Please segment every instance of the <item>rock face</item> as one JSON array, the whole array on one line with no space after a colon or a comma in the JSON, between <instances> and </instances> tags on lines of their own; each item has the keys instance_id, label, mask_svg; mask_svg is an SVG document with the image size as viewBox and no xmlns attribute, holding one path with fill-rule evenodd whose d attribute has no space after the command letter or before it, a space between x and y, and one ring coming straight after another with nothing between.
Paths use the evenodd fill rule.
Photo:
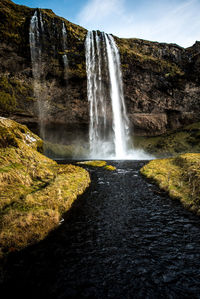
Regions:
<instances>
[{"instance_id":1,"label":"rock face","mask_svg":"<svg viewBox=\"0 0 200 299\"><path fill-rule=\"evenodd\" d=\"M125 99L130 121L136 134L152 136L164 133L169 129L176 129L193 122L200 120L200 116L198 112L200 108L200 42L196 42L191 48L185 49L173 44L167 44L134 39L123 39L114 37L120 51L124 88ZM50 131L55 131L55 127L73 128L84 133L88 131L89 115L89 107L87 99L87 82L85 66L85 39L87 31L83 28L55 15L51 10L42 9L37 11L42 17L43 28L39 27L41 39L41 63L40 98L43 102L43 124L48 127ZM30 21L35 12L35 9L17 5L9 0L0 0L0 115L7 116L27 125L32 129L36 129L38 122L38 98L34 92L34 80L32 72L29 38L29 31ZM63 38L62 33L63 23L65 24L67 36L66 47L63 51ZM64 53L69 61L67 71L65 74L63 59Z\"/></svg>"},{"instance_id":2,"label":"rock face","mask_svg":"<svg viewBox=\"0 0 200 299\"><path fill-rule=\"evenodd\" d=\"M149 135L153 135L163 133L168 129L175 129L189 123L193 122L199 119L200 91L200 70L199 66L200 60L200 42L196 42L192 48L185 49L173 44L164 44L134 39L117 39L121 54L121 60L123 68L124 80L124 90L130 118L137 129Z\"/></svg>"}]
</instances>

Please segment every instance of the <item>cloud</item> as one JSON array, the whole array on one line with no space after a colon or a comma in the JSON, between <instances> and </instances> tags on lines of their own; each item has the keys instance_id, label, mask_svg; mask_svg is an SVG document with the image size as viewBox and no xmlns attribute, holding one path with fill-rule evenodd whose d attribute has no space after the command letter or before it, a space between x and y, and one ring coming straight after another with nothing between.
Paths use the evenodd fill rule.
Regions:
<instances>
[{"instance_id":1,"label":"cloud","mask_svg":"<svg viewBox=\"0 0 200 299\"><path fill-rule=\"evenodd\" d=\"M184 47L191 46L196 40L200 40L200 19L199 15L200 7L200 0L176 0L164 1L150 0L152 1L144 0L137 2L126 0L89 0L77 16L76 21L81 25L85 27L89 30L99 30L114 34L121 37L135 37L149 40L172 43L176 43Z\"/></svg>"},{"instance_id":2,"label":"cloud","mask_svg":"<svg viewBox=\"0 0 200 299\"><path fill-rule=\"evenodd\" d=\"M110 17L113 14L118 14L118 13L122 8L123 10L123 2L125 1L117 0L99 0L91 0L93 1L89 1L80 13L78 17L79 19L84 21L84 23L89 25L94 22L94 21L98 23L100 21Z\"/></svg>"}]
</instances>

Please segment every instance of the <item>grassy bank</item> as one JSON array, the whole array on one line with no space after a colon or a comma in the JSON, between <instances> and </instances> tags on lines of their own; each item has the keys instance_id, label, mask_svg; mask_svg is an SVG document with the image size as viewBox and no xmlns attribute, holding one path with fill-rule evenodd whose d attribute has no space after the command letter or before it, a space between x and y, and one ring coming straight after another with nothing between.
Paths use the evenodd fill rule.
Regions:
<instances>
[{"instance_id":1,"label":"grassy bank","mask_svg":"<svg viewBox=\"0 0 200 299\"><path fill-rule=\"evenodd\" d=\"M95 167L102 167L107 170L112 171L116 170L116 167L111 165L108 165L106 161L98 160L93 160L89 161L77 162L77 164L79 164Z\"/></svg>"},{"instance_id":2,"label":"grassy bank","mask_svg":"<svg viewBox=\"0 0 200 299\"><path fill-rule=\"evenodd\" d=\"M171 156L176 154L185 153L191 152L196 153L200 152L200 122L187 126L178 131L174 132L169 132L164 135L152 137L140 137L134 136L134 144L135 148L140 148L153 155L157 157Z\"/></svg>"},{"instance_id":3,"label":"grassy bank","mask_svg":"<svg viewBox=\"0 0 200 299\"><path fill-rule=\"evenodd\" d=\"M160 188L168 192L171 197L180 200L185 207L191 210L200 215L200 154L196 154L186 153L173 158L152 160L146 165L141 169L141 173L148 178L151 179L158 184Z\"/></svg>"},{"instance_id":4,"label":"grassy bank","mask_svg":"<svg viewBox=\"0 0 200 299\"><path fill-rule=\"evenodd\" d=\"M41 154L43 144L41 139L30 131L26 127L8 119L0 118L0 255L1 257L11 251L18 250L41 240L53 229L58 226L64 212L68 210L77 196L83 192L90 182L90 178L87 171L77 166L69 165L59 165L55 162Z\"/></svg>"}]
</instances>

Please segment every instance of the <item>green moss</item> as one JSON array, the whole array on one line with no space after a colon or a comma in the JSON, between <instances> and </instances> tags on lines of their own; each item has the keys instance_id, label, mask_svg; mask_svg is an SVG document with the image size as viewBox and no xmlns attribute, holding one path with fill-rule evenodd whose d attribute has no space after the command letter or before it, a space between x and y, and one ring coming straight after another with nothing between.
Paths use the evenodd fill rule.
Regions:
<instances>
[{"instance_id":1,"label":"green moss","mask_svg":"<svg viewBox=\"0 0 200 299\"><path fill-rule=\"evenodd\" d=\"M83 66L80 68L68 69L68 77L73 78L77 78L77 77L82 79L86 77L86 73L84 68Z\"/></svg>"},{"instance_id":2,"label":"green moss","mask_svg":"<svg viewBox=\"0 0 200 299\"><path fill-rule=\"evenodd\" d=\"M0 256L3 256L13 250L18 250L42 239L53 229L58 226L63 213L67 211L77 196L82 193L89 184L90 180L89 175L86 170L76 166L70 165L60 165L39 153L38 148L42 151L42 140L30 131L26 127L8 119L0 118L0 216L0 237L1 241L0 248Z\"/></svg>"},{"instance_id":3,"label":"green moss","mask_svg":"<svg viewBox=\"0 0 200 299\"><path fill-rule=\"evenodd\" d=\"M19 103L21 100L26 103L26 101L29 102L34 102L35 98L32 97L33 93L33 89L31 85L24 82L16 78L10 77L4 75L0 77L0 109L5 113L13 112L19 110Z\"/></svg>"},{"instance_id":4,"label":"green moss","mask_svg":"<svg viewBox=\"0 0 200 299\"><path fill-rule=\"evenodd\" d=\"M141 169L141 173L148 178L152 180L158 184L160 188L168 192L171 197L180 200L184 206L196 212L200 215L200 196L199 198L200 190L200 183L199 185L200 177L200 154L187 154L189 153L172 158L155 160L151 161Z\"/></svg>"},{"instance_id":5,"label":"green moss","mask_svg":"<svg viewBox=\"0 0 200 299\"><path fill-rule=\"evenodd\" d=\"M198 123L194 123L189 125L185 127L185 130L190 132L194 131L192 132L196 131L200 132L200 122L196 122Z\"/></svg>"},{"instance_id":6,"label":"green moss","mask_svg":"<svg viewBox=\"0 0 200 299\"><path fill-rule=\"evenodd\" d=\"M16 5L11 1L3 0L5 1L0 1L0 31L1 37L6 44L10 44L19 48L23 45L27 45L27 38L24 32L26 32L27 26L26 21L27 23L27 18L28 18L32 15L33 9L29 8L25 6Z\"/></svg>"},{"instance_id":7,"label":"green moss","mask_svg":"<svg viewBox=\"0 0 200 299\"><path fill-rule=\"evenodd\" d=\"M93 161L89 161L77 162L77 164L81 164L95 167L102 167L106 165L106 161L96 160L91 160Z\"/></svg>"},{"instance_id":8,"label":"green moss","mask_svg":"<svg viewBox=\"0 0 200 299\"><path fill-rule=\"evenodd\" d=\"M98 160L91 160L93 161L89 161L77 162L77 164L79 164L86 165L94 167L102 167L107 170L111 171L116 170L116 167L115 167L111 165L107 165L107 162L106 161Z\"/></svg>"},{"instance_id":9,"label":"green moss","mask_svg":"<svg viewBox=\"0 0 200 299\"><path fill-rule=\"evenodd\" d=\"M10 78L9 81L10 79L10 84L13 90L16 94L16 97L19 93L21 97L22 96L26 98L33 94L33 89L32 85L20 80L16 78Z\"/></svg>"},{"instance_id":10,"label":"green moss","mask_svg":"<svg viewBox=\"0 0 200 299\"><path fill-rule=\"evenodd\" d=\"M61 38L63 21L64 22L67 30L67 36L68 40L66 52L69 58L69 74L68 78L77 76L81 78L86 78L85 63L85 55L84 42L87 30L60 17L54 14L53 10L45 9L40 9L42 16L45 29L45 35L43 38L43 58L48 59L55 56L55 60L51 62L45 70L44 75L55 76L59 78L63 78L63 61L60 56L62 55L63 50ZM30 21L35 9L19 5L17 5L10 1L6 0L0 2L0 41L5 44L5 50L9 45L11 50L18 56L30 59L30 54L28 33ZM28 96L31 97L30 93Z\"/></svg>"},{"instance_id":11,"label":"green moss","mask_svg":"<svg viewBox=\"0 0 200 299\"><path fill-rule=\"evenodd\" d=\"M146 41L138 39L133 38L129 39L114 37L120 50L120 53L123 58L123 55L125 61L133 59L141 64L145 68L151 69L155 72L160 72L164 73L165 77L169 78L177 76L183 76L184 72L178 65L174 63L169 60L159 58L158 53L159 49L162 49L162 44L155 42ZM127 64L121 65L125 68L127 68Z\"/></svg>"},{"instance_id":12,"label":"green moss","mask_svg":"<svg viewBox=\"0 0 200 299\"><path fill-rule=\"evenodd\" d=\"M52 32L52 24L54 24L54 28L58 33L62 31L62 25L64 21L67 32L67 49L64 50L67 55L68 59L68 70L67 75L68 79L76 77L84 78L86 77L85 62L85 51L84 42L87 31L83 28L66 20L65 19L55 15L51 10L42 9L43 19L47 32ZM64 53L63 48L58 45L56 58L51 62L52 68L51 72L57 76L62 77L63 73L63 63L62 56ZM48 39L45 39L45 49L48 49L48 56L49 54L49 49L51 45L50 44L48 48ZM57 38L53 35L52 37L55 43L60 43ZM55 56L53 52L51 56ZM60 70L57 69L59 65Z\"/></svg>"},{"instance_id":13,"label":"green moss","mask_svg":"<svg viewBox=\"0 0 200 299\"><path fill-rule=\"evenodd\" d=\"M107 165L103 167L105 168L104 169L111 171L117 170L116 169L116 167L111 165Z\"/></svg>"},{"instance_id":14,"label":"green moss","mask_svg":"<svg viewBox=\"0 0 200 299\"><path fill-rule=\"evenodd\" d=\"M2 111L7 113L10 112L14 111L16 107L16 100L14 96L10 95L10 94L3 91L0 91L0 108Z\"/></svg>"},{"instance_id":15,"label":"green moss","mask_svg":"<svg viewBox=\"0 0 200 299\"><path fill-rule=\"evenodd\" d=\"M8 78L9 77L3 76L1 77L0 78L0 89L8 93L9 93L13 92L12 87L9 83Z\"/></svg>"},{"instance_id":16,"label":"green moss","mask_svg":"<svg viewBox=\"0 0 200 299\"><path fill-rule=\"evenodd\" d=\"M172 132L168 132L168 133L160 136L152 137L134 137L134 140L133 140L135 148L141 148L145 150L145 151L154 155L157 157L169 156L174 155L180 153L192 152L196 153L200 152L200 144L199 140L200 136L200 123L198 122L185 127L181 129L181 131Z\"/></svg>"}]
</instances>

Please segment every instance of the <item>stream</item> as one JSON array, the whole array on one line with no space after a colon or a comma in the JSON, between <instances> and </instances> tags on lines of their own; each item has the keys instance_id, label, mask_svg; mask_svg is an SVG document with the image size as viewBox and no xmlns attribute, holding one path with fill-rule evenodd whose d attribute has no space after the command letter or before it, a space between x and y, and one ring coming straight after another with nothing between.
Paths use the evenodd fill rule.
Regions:
<instances>
[{"instance_id":1,"label":"stream","mask_svg":"<svg viewBox=\"0 0 200 299\"><path fill-rule=\"evenodd\" d=\"M200 219L182 207L179 202L171 199L154 185L150 183L139 174L139 169L147 162L141 161L113 161L111 164L117 167L117 171L107 171L101 168L84 167L90 171L92 182L86 192L75 201L71 209L65 216L62 224L43 241L20 252L11 254L5 265L6 273L1 284L1 292L7 295L1 299L14 297L25 298L46 298L50 299L81 298L168 298L200 298Z\"/></svg>"}]
</instances>

